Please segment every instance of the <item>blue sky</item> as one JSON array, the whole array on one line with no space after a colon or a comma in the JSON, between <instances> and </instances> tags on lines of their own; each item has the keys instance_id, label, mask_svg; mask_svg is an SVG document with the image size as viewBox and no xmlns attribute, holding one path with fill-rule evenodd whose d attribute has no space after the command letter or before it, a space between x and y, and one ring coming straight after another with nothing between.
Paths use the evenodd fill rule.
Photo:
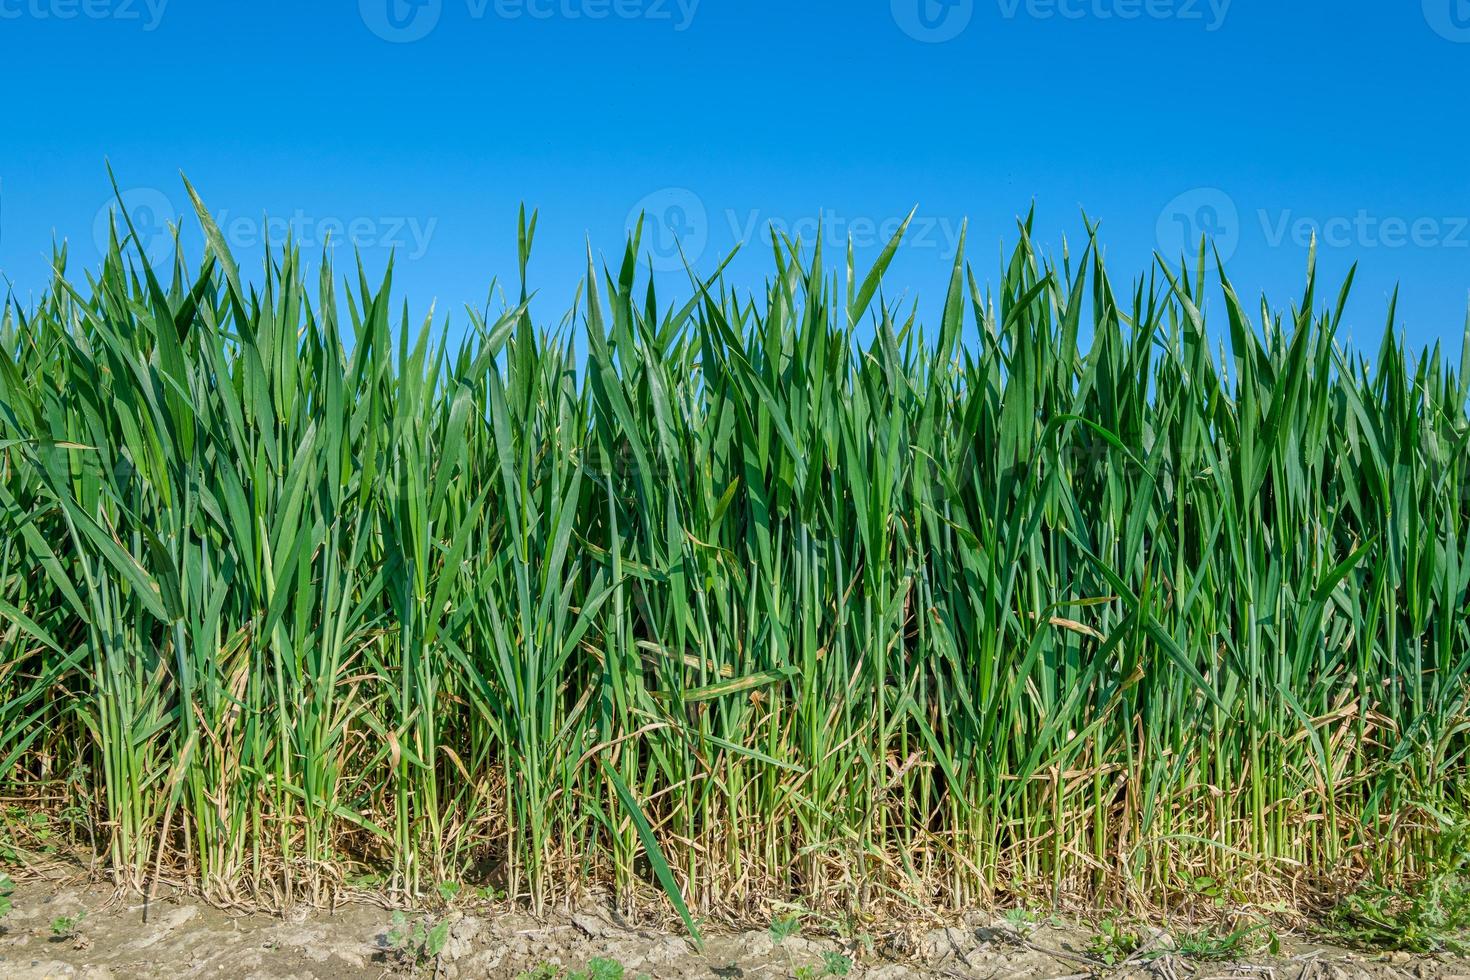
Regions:
<instances>
[{"instance_id":1,"label":"blue sky","mask_svg":"<svg viewBox=\"0 0 1470 980\"><path fill-rule=\"evenodd\" d=\"M616 258L631 214L649 208L660 269L670 262L668 226L678 227L696 268L709 269L740 239L757 237L731 268L734 281L758 288L770 259L760 231L772 223L812 237L817 212L826 213L830 245L854 236L861 259L875 256L886 229L917 204L920 218L888 281L936 315L959 221L970 218L970 254L982 279L994 279L1001 243L1014 243L1016 216L1036 202L1040 243L1052 250L1082 237L1082 210L1099 221L1114 277L1131 280L1160 247L1173 254L1203 229L1218 232L1238 291L1287 304L1299 295L1310 233L1322 236L1322 273L1334 284L1356 259L1362 266L1347 326L1355 341L1376 345L1394 284L1402 284L1401 326L1415 344L1461 344L1470 282L1470 0L1409 0L1347 4L1317 0L327 0L0 0L0 88L6 117L0 151L0 270L21 298L43 289L53 235L69 240L74 268L96 264L109 158L130 203L151 225L188 205L177 174L188 173L246 263L258 265L261 242L291 227L305 244L354 241L374 269L396 248L398 280L417 312L483 303L492 276L515 276L515 210L522 200L542 210L532 277L541 294L537 320L555 323L585 268L586 247Z\"/></svg>"}]
</instances>

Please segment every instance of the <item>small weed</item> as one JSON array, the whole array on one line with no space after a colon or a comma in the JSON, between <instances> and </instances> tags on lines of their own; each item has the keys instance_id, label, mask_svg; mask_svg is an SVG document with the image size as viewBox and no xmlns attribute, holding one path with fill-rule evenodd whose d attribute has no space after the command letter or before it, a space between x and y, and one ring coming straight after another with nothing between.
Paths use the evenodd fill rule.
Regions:
<instances>
[{"instance_id":1,"label":"small weed","mask_svg":"<svg viewBox=\"0 0 1470 980\"><path fill-rule=\"evenodd\" d=\"M1207 929L1180 932L1175 938L1177 952L1191 960L1202 961L1234 960L1263 950L1274 956L1280 952L1280 939L1268 925L1263 923L1223 934Z\"/></svg>"},{"instance_id":2,"label":"small weed","mask_svg":"<svg viewBox=\"0 0 1470 980\"><path fill-rule=\"evenodd\" d=\"M74 916L57 916L52 919L50 926L53 938L59 940L75 939L82 922L86 916L86 912L81 912Z\"/></svg>"},{"instance_id":3,"label":"small weed","mask_svg":"<svg viewBox=\"0 0 1470 980\"><path fill-rule=\"evenodd\" d=\"M461 892L464 886L458 882L446 881L448 882L440 882L436 887L439 896L445 905L451 905Z\"/></svg>"},{"instance_id":4,"label":"small weed","mask_svg":"<svg viewBox=\"0 0 1470 980\"><path fill-rule=\"evenodd\" d=\"M0 918L4 918L12 911L13 907L11 896L14 892L15 887L13 882L7 874L0 873Z\"/></svg>"},{"instance_id":5,"label":"small weed","mask_svg":"<svg viewBox=\"0 0 1470 980\"><path fill-rule=\"evenodd\" d=\"M591 960L586 971L576 971L568 974L567 980L624 980L625 974L625 969L619 961L610 958L598 957Z\"/></svg>"},{"instance_id":6,"label":"small weed","mask_svg":"<svg viewBox=\"0 0 1470 980\"><path fill-rule=\"evenodd\" d=\"M543 961L530 970L521 972L517 975L516 980L557 980L561 975L561 970L553 964Z\"/></svg>"},{"instance_id":7,"label":"small weed","mask_svg":"<svg viewBox=\"0 0 1470 980\"><path fill-rule=\"evenodd\" d=\"M846 977L851 973L852 961L844 955L832 952L823 953L823 961L821 965L804 965L796 968L792 973L797 980L823 980L830 977Z\"/></svg>"},{"instance_id":8,"label":"small weed","mask_svg":"<svg viewBox=\"0 0 1470 980\"><path fill-rule=\"evenodd\" d=\"M1331 935L1354 946L1405 951L1423 955L1441 952L1460 954L1470 952L1470 943L1465 934L1470 931L1470 879L1460 875L1433 878L1409 894L1378 886L1371 886L1345 898L1333 911L1328 929Z\"/></svg>"},{"instance_id":9,"label":"small weed","mask_svg":"<svg viewBox=\"0 0 1470 980\"><path fill-rule=\"evenodd\" d=\"M1007 910L1004 914L1004 918L1007 924L1017 935L1025 937L1034 932L1040 923L1040 916L1033 910L1026 907L1018 907Z\"/></svg>"},{"instance_id":10,"label":"small weed","mask_svg":"<svg viewBox=\"0 0 1470 980\"><path fill-rule=\"evenodd\" d=\"M392 918L392 927L386 936L388 945L396 954L401 963L408 968L413 969L435 960L443 950L449 935L450 923L447 918L436 923L426 917L413 922L402 912L395 912Z\"/></svg>"},{"instance_id":11,"label":"small weed","mask_svg":"<svg viewBox=\"0 0 1470 980\"><path fill-rule=\"evenodd\" d=\"M1116 966L1138 951L1143 942L1140 934L1120 924L1111 918L1101 922L1088 948L1090 954L1108 966Z\"/></svg>"},{"instance_id":12,"label":"small weed","mask_svg":"<svg viewBox=\"0 0 1470 980\"><path fill-rule=\"evenodd\" d=\"M775 945L780 946L788 939L799 934L801 930L801 923L798 915L794 913L775 918L770 925L768 931L771 938Z\"/></svg>"},{"instance_id":13,"label":"small weed","mask_svg":"<svg viewBox=\"0 0 1470 980\"><path fill-rule=\"evenodd\" d=\"M1372 884L1343 899L1333 911L1327 931L1332 936L1353 945L1414 953L1424 955L1443 952L1458 954L1470 953L1470 814L1461 811L1456 818L1443 817L1443 825L1434 846L1432 868L1421 883L1407 891Z\"/></svg>"},{"instance_id":14,"label":"small weed","mask_svg":"<svg viewBox=\"0 0 1470 980\"><path fill-rule=\"evenodd\" d=\"M847 977L851 972L853 964L851 959L842 954L834 952L825 952L823 956L825 975L831 977Z\"/></svg>"}]
</instances>

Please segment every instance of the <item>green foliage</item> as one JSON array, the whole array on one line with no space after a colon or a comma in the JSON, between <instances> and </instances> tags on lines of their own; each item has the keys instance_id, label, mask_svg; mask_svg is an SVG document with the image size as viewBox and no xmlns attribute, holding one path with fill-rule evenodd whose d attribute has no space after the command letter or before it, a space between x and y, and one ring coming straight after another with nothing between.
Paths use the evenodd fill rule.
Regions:
<instances>
[{"instance_id":1,"label":"green foliage","mask_svg":"<svg viewBox=\"0 0 1470 980\"><path fill-rule=\"evenodd\" d=\"M568 974L567 980L623 980L625 973L623 965L615 959L600 957L589 960L588 967L585 971L575 971Z\"/></svg>"},{"instance_id":2,"label":"green foliage","mask_svg":"<svg viewBox=\"0 0 1470 980\"><path fill-rule=\"evenodd\" d=\"M1227 932L1207 928L1184 931L1175 936L1175 951L1193 961L1214 961L1237 960L1262 950L1274 956L1280 952L1280 944L1278 935L1266 924L1259 924Z\"/></svg>"},{"instance_id":3,"label":"green foliage","mask_svg":"<svg viewBox=\"0 0 1470 980\"><path fill-rule=\"evenodd\" d=\"M1333 910L1326 931L1338 940L1369 948L1400 950L1420 954L1447 952L1463 955L1470 952L1470 825L1462 819L1446 828L1438 844L1436 857L1421 880L1408 889L1371 883L1344 897Z\"/></svg>"},{"instance_id":4,"label":"green foliage","mask_svg":"<svg viewBox=\"0 0 1470 980\"><path fill-rule=\"evenodd\" d=\"M768 931L773 943L779 946L787 939L799 934L802 928L799 915L793 913L775 918L768 927Z\"/></svg>"},{"instance_id":5,"label":"green foliage","mask_svg":"<svg viewBox=\"0 0 1470 980\"><path fill-rule=\"evenodd\" d=\"M76 936L80 927L86 916L85 910L74 916L63 915L54 917L51 921L50 928L53 937L57 939L70 939Z\"/></svg>"},{"instance_id":6,"label":"green foliage","mask_svg":"<svg viewBox=\"0 0 1470 980\"><path fill-rule=\"evenodd\" d=\"M820 914L974 904L1001 891L1233 902L1249 896L1220 883L1335 875L1386 827L1384 888L1415 879L1435 844L1418 808L1451 806L1465 784L1470 662L1470 350L1405 351L1392 313L1376 352L1346 347L1341 303L1319 292L1314 269L1295 305L1252 309L1205 256L1115 283L1089 228L1081 249L1049 257L1033 246L1029 217L987 288L960 249L946 294L918 311L882 282L892 249L870 270L774 237L766 286L750 296L707 269L675 303L639 270L640 235L586 274L573 314L535 312L527 275L536 217L520 216L518 277L460 324L410 319L391 277L312 275L296 250L278 252L250 279L200 203L209 250L199 264L147 265L122 215L102 267L79 275L59 250L53 286L29 307L7 299L0 319L0 776L20 799L69 772L67 828L93 835L114 879L140 886L162 857L203 884L313 901L353 866L386 866L385 888L411 900L469 878L485 853L504 860L506 895L541 912L594 876L623 899L654 883L693 932L697 913L782 901ZM56 847L54 828L16 827L24 846ZM1448 922L1457 900L1447 884L1431 901Z\"/></svg>"},{"instance_id":7,"label":"green foliage","mask_svg":"<svg viewBox=\"0 0 1470 980\"><path fill-rule=\"evenodd\" d=\"M825 975L831 977L847 977L851 972L854 963L850 958L842 954L830 951L823 953L823 964Z\"/></svg>"},{"instance_id":8,"label":"green foliage","mask_svg":"<svg viewBox=\"0 0 1470 980\"><path fill-rule=\"evenodd\" d=\"M386 938L389 948L395 951L402 962L412 968L436 960L446 945L452 923L447 917L436 922L426 916L412 921L404 912L394 912L392 919L392 924Z\"/></svg>"},{"instance_id":9,"label":"green foliage","mask_svg":"<svg viewBox=\"0 0 1470 980\"><path fill-rule=\"evenodd\" d=\"M1106 919L1099 923L1088 947L1089 953L1095 958L1109 966L1117 966L1141 949L1143 937L1136 931L1112 919Z\"/></svg>"},{"instance_id":10,"label":"green foliage","mask_svg":"<svg viewBox=\"0 0 1470 980\"><path fill-rule=\"evenodd\" d=\"M5 917L13 910L12 896L15 890L14 881L6 874L0 872L0 920Z\"/></svg>"},{"instance_id":11,"label":"green foliage","mask_svg":"<svg viewBox=\"0 0 1470 980\"><path fill-rule=\"evenodd\" d=\"M853 964L849 958L841 954L833 952L825 952L822 957L821 965L806 964L795 968L793 974L796 980L819 980L830 977L845 977L850 974Z\"/></svg>"},{"instance_id":12,"label":"green foliage","mask_svg":"<svg viewBox=\"0 0 1470 980\"><path fill-rule=\"evenodd\" d=\"M1040 916L1033 910L1024 906L1008 909L1004 914L1004 918L1008 926L1019 935L1024 937L1034 932L1040 922Z\"/></svg>"}]
</instances>

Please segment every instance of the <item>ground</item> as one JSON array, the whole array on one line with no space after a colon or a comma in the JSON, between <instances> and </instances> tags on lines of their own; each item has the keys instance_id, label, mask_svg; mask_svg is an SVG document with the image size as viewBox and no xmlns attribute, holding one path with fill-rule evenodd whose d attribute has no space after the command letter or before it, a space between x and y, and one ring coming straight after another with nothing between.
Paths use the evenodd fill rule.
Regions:
<instances>
[{"instance_id":1,"label":"ground","mask_svg":"<svg viewBox=\"0 0 1470 980\"><path fill-rule=\"evenodd\" d=\"M540 968L544 977L619 963L628 979L825 977L851 957L853 978L1024 978L1147 977L1171 980L1237 977L1255 980L1335 980L1402 977L1470 979L1470 962L1448 958L1356 953L1283 937L1279 953L1254 956L1243 962L1196 962L1166 950L1171 940L1159 932L1139 955L1108 965L1093 945L1095 929L1051 922L1020 937L1009 924L974 916L964 926L919 933L905 956L861 955L860 949L794 935L776 944L769 930L710 934L702 953L677 934L629 927L608 911L594 909L540 921L519 914L451 913L437 959L414 958L393 947L391 913L364 904L286 918L230 914L184 897L157 898L145 912L142 898L120 897L109 889L72 883L21 882L13 895L14 909L0 924L0 979L19 980L72 977L100 980L225 977L246 980L352 980L359 978L513 978Z\"/></svg>"}]
</instances>

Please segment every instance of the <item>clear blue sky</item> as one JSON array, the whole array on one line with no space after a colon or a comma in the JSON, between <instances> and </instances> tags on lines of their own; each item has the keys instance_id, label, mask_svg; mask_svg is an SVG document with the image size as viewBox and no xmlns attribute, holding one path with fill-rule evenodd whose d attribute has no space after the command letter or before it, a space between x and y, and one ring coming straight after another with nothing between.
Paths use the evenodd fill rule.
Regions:
<instances>
[{"instance_id":1,"label":"clear blue sky","mask_svg":"<svg viewBox=\"0 0 1470 980\"><path fill-rule=\"evenodd\" d=\"M305 242L354 239L376 269L396 244L400 282L416 311L483 302L491 276L515 277L515 208L523 200L542 209L533 280L543 293L537 320L555 323L585 267L585 247L616 257L629 215L642 203L680 230L698 269L768 222L802 231L824 209L837 242L851 232L870 259L884 227L918 204L919 232L894 265L891 287L911 287L934 319L958 221L971 218L971 254L983 279L994 278L1000 242L1015 242L1015 217L1037 202L1040 243L1052 249L1082 236L1081 210L1100 220L1114 276L1130 280L1160 246L1177 253L1186 230L1221 229L1238 291L1287 303L1299 294L1310 230L1323 234L1322 272L1335 282L1355 259L1363 265L1349 320L1354 339L1376 345L1393 285L1402 283L1401 325L1416 345L1444 339L1458 351L1470 289L1470 0L1230 0L239 0L0 0L0 82L5 116L0 145L0 270L23 298L44 287L52 235L69 240L75 267L97 263L97 215L109 197L105 159L146 221L188 205L177 175L186 171L253 268L262 236L291 224ZM759 287L770 257L758 240L732 268L736 281Z\"/></svg>"}]
</instances>

